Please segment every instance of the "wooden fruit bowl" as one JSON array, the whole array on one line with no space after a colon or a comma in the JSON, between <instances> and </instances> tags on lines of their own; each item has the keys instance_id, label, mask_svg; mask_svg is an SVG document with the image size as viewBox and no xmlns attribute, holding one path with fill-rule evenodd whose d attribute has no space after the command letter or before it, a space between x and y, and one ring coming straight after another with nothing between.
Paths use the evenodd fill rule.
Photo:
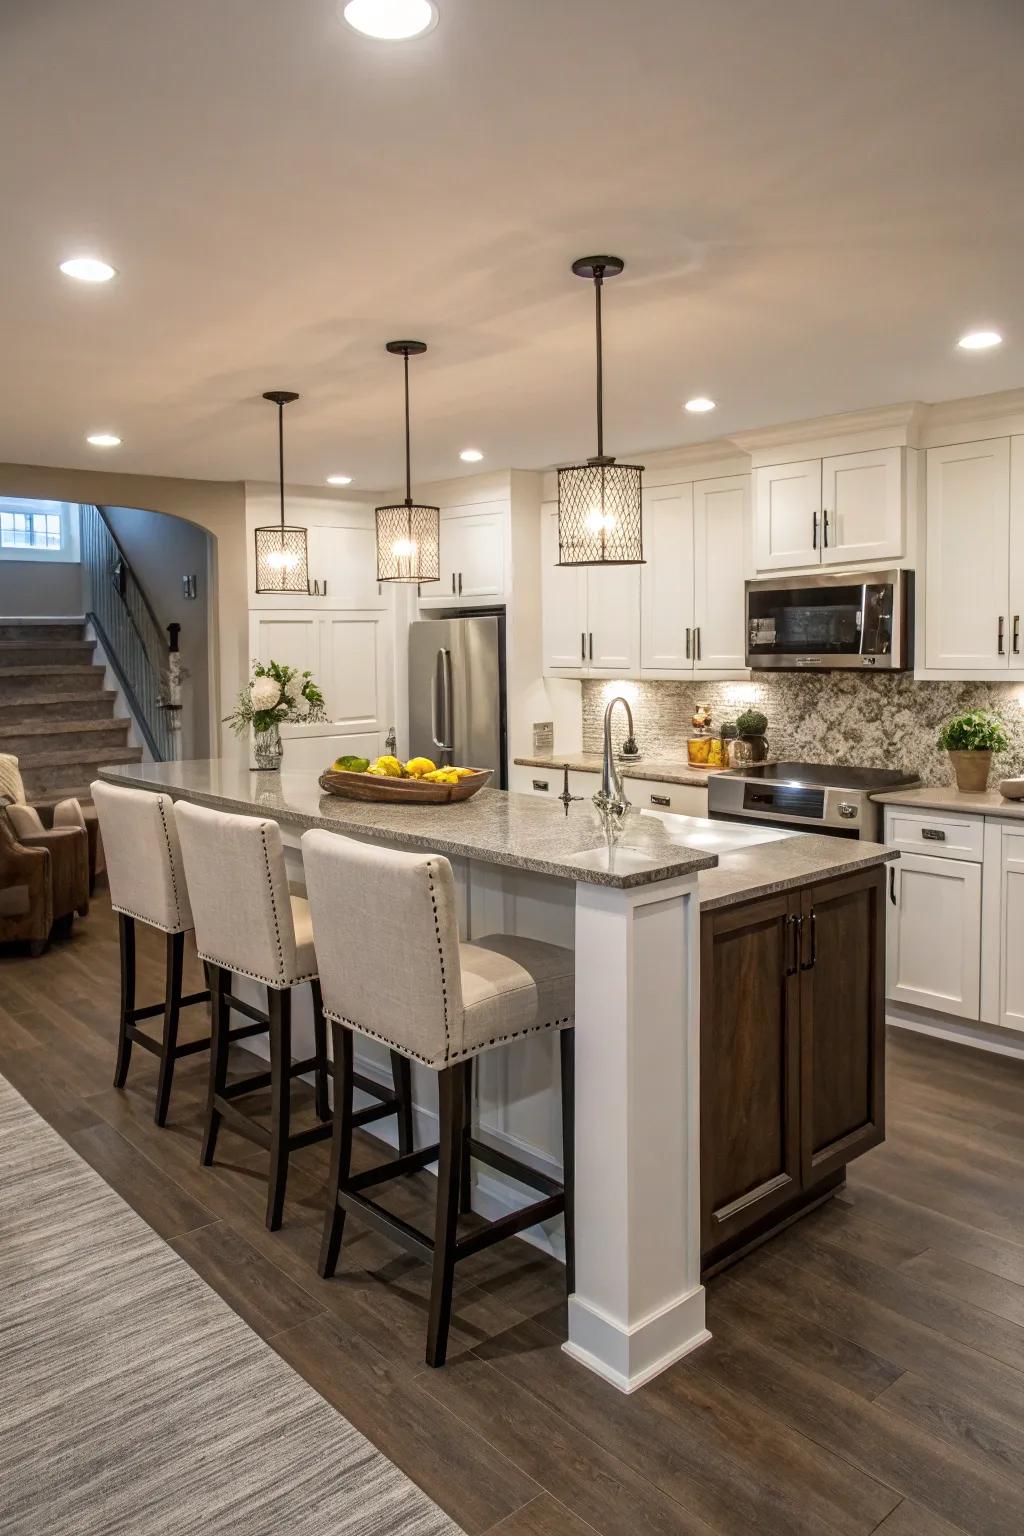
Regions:
<instances>
[{"instance_id":1,"label":"wooden fruit bowl","mask_svg":"<svg viewBox=\"0 0 1024 1536\"><path fill-rule=\"evenodd\" d=\"M460 779L456 784L428 782L413 778L393 778L331 769L321 774L318 781L322 791L341 797L364 801L415 804L443 804L468 800L488 783L492 775L492 770L474 770L470 776Z\"/></svg>"}]
</instances>

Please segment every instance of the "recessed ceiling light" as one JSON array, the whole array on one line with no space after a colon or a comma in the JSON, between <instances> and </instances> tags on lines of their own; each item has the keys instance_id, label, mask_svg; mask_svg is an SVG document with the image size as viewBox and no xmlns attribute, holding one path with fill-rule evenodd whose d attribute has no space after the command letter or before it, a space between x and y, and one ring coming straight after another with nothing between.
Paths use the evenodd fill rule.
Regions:
<instances>
[{"instance_id":1,"label":"recessed ceiling light","mask_svg":"<svg viewBox=\"0 0 1024 1536\"><path fill-rule=\"evenodd\" d=\"M710 398L698 396L690 399L685 404L685 409L690 412L695 413L703 413L711 411L716 408L716 402Z\"/></svg>"},{"instance_id":2,"label":"recessed ceiling light","mask_svg":"<svg viewBox=\"0 0 1024 1536\"><path fill-rule=\"evenodd\" d=\"M326 484L334 486L346 486L352 483L352 477L344 474L334 474L326 477Z\"/></svg>"},{"instance_id":3,"label":"recessed ceiling light","mask_svg":"<svg viewBox=\"0 0 1024 1536\"><path fill-rule=\"evenodd\" d=\"M472 463L480 462L485 457L479 449L469 448L460 452L459 457L463 462Z\"/></svg>"},{"instance_id":4,"label":"recessed ceiling light","mask_svg":"<svg viewBox=\"0 0 1024 1536\"><path fill-rule=\"evenodd\" d=\"M96 284L110 281L116 274L115 268L106 262L93 257L82 256L68 259L60 264L60 271L66 275L83 282Z\"/></svg>"},{"instance_id":5,"label":"recessed ceiling light","mask_svg":"<svg viewBox=\"0 0 1024 1536\"><path fill-rule=\"evenodd\" d=\"M965 350L984 350L1000 345L1003 339L999 332L992 330L979 330L966 333L958 340L958 346Z\"/></svg>"},{"instance_id":6,"label":"recessed ceiling light","mask_svg":"<svg viewBox=\"0 0 1024 1536\"><path fill-rule=\"evenodd\" d=\"M122 440L117 435L109 433L96 433L88 435L86 440L90 445L101 448L111 448L119 446Z\"/></svg>"},{"instance_id":7,"label":"recessed ceiling light","mask_svg":"<svg viewBox=\"0 0 1024 1536\"><path fill-rule=\"evenodd\" d=\"M370 37L387 40L403 40L422 35L437 25L438 12L433 0L349 0L341 6L343 19L356 30Z\"/></svg>"}]
</instances>

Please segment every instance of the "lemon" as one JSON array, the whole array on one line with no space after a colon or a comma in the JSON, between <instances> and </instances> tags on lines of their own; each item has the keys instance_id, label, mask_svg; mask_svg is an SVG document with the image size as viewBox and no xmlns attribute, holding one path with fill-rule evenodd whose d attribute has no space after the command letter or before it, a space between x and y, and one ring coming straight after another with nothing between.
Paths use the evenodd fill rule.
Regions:
<instances>
[{"instance_id":1,"label":"lemon","mask_svg":"<svg viewBox=\"0 0 1024 1536\"><path fill-rule=\"evenodd\" d=\"M426 777L438 771L435 764L431 760L424 757L415 757L407 762L405 766L407 773L416 778Z\"/></svg>"},{"instance_id":2,"label":"lemon","mask_svg":"<svg viewBox=\"0 0 1024 1536\"><path fill-rule=\"evenodd\" d=\"M451 771L456 775L457 779L461 779L473 776L477 770L464 767L455 767Z\"/></svg>"},{"instance_id":3,"label":"lemon","mask_svg":"<svg viewBox=\"0 0 1024 1536\"><path fill-rule=\"evenodd\" d=\"M377 758L370 771L376 770L379 776L402 777L402 766L396 757L389 755L385 755Z\"/></svg>"}]
</instances>

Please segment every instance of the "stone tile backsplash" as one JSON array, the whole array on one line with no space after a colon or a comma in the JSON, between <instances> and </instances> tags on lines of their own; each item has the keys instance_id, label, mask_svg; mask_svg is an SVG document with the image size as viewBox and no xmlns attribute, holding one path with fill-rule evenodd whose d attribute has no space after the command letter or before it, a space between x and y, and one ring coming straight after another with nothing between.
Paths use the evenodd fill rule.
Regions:
<instances>
[{"instance_id":1,"label":"stone tile backsplash","mask_svg":"<svg viewBox=\"0 0 1024 1536\"><path fill-rule=\"evenodd\" d=\"M1011 737L1011 749L994 760L993 779L1024 775L1024 685L974 682L917 682L908 674L868 676L835 672L819 675L781 674L749 682L583 681L583 750L601 750L603 713L607 699L617 693L625 694L633 709L638 743L643 756L684 759L691 715L698 701L711 707L714 726L733 719L745 708L756 707L767 715L769 751L772 758L898 768L915 772L931 786L953 782L947 756L936 747L937 732L945 720L970 708L983 707L1001 716ZM617 713L615 731L617 741L623 737L623 716Z\"/></svg>"}]
</instances>

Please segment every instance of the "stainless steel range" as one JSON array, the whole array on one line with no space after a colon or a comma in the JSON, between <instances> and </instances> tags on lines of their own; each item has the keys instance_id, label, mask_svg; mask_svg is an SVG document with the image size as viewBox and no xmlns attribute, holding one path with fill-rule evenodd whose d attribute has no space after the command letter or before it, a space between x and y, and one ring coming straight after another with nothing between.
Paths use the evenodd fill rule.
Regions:
<instances>
[{"instance_id":1,"label":"stainless steel range","mask_svg":"<svg viewBox=\"0 0 1024 1536\"><path fill-rule=\"evenodd\" d=\"M919 782L915 774L897 770L786 762L749 765L709 776L709 819L753 822L840 837L881 840L882 808L870 800L871 793L913 786Z\"/></svg>"}]
</instances>

